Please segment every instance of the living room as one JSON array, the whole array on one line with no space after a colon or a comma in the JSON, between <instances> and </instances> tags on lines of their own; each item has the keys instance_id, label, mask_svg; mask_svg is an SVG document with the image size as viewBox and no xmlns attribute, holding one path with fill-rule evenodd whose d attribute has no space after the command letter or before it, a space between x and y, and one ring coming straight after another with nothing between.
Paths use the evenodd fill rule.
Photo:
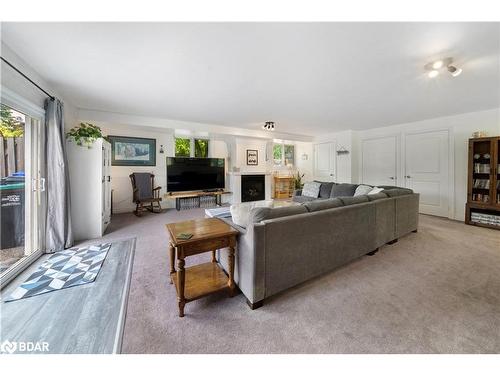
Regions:
<instances>
[{"instance_id":1,"label":"living room","mask_svg":"<svg viewBox=\"0 0 500 375\"><path fill-rule=\"evenodd\" d=\"M500 350L500 272L500 22L487 18L477 22L439 20L414 22L382 19L316 22L298 17L246 22L227 22L228 18L164 20L97 18L74 19L62 12L57 22L35 17L26 22L15 16L1 20L1 195L1 353L27 354L497 354Z\"/></svg>"}]
</instances>

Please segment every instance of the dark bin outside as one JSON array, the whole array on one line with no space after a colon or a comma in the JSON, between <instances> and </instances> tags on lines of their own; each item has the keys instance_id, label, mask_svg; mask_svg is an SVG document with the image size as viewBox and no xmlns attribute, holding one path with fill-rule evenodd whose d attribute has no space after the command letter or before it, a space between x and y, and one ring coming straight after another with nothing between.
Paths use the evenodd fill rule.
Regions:
<instances>
[{"instance_id":1,"label":"dark bin outside","mask_svg":"<svg viewBox=\"0 0 500 375\"><path fill-rule=\"evenodd\" d=\"M0 206L1 236L0 249L6 249L24 246L25 236L25 186L24 182L12 181L4 180L0 185L0 198L1 196Z\"/></svg>"}]
</instances>

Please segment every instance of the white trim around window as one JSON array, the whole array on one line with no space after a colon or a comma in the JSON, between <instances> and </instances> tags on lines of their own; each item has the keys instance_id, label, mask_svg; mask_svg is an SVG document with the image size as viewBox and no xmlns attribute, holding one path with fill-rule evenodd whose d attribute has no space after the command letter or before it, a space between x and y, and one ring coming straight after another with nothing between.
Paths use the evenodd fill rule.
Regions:
<instances>
[{"instance_id":1,"label":"white trim around window","mask_svg":"<svg viewBox=\"0 0 500 375\"><path fill-rule=\"evenodd\" d=\"M14 92L4 86L0 86L0 102L10 107L15 110L38 120L43 121L45 114L45 110Z\"/></svg>"}]
</instances>

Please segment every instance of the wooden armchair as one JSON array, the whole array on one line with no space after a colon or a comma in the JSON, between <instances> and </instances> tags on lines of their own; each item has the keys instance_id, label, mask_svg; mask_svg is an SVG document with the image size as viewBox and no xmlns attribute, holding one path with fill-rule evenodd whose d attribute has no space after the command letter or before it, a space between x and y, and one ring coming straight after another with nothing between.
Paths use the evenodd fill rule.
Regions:
<instances>
[{"instance_id":1,"label":"wooden armchair","mask_svg":"<svg viewBox=\"0 0 500 375\"><path fill-rule=\"evenodd\" d=\"M154 174L146 173L133 173L129 175L131 180L133 191L133 202L137 204L134 213L137 216L142 216L142 212L147 210L153 213L161 213L161 207L160 202L162 199L160 196L160 191L161 187L154 187Z\"/></svg>"}]
</instances>

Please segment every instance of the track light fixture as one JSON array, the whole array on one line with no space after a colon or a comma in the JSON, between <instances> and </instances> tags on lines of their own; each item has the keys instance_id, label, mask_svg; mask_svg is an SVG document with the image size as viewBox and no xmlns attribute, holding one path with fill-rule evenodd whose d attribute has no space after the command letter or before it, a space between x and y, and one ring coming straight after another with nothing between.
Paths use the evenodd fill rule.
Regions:
<instances>
[{"instance_id":1,"label":"track light fixture","mask_svg":"<svg viewBox=\"0 0 500 375\"><path fill-rule=\"evenodd\" d=\"M263 128L264 130L273 131L275 130L275 123L271 121L266 121L264 125L263 124Z\"/></svg>"},{"instance_id":2,"label":"track light fixture","mask_svg":"<svg viewBox=\"0 0 500 375\"><path fill-rule=\"evenodd\" d=\"M427 64L423 67L428 71L428 77L433 78L437 77L440 73L440 71L445 69L454 77L456 77L462 73L462 69L456 67L456 66L452 65L453 59L449 57L439 60L434 61Z\"/></svg>"}]
</instances>

